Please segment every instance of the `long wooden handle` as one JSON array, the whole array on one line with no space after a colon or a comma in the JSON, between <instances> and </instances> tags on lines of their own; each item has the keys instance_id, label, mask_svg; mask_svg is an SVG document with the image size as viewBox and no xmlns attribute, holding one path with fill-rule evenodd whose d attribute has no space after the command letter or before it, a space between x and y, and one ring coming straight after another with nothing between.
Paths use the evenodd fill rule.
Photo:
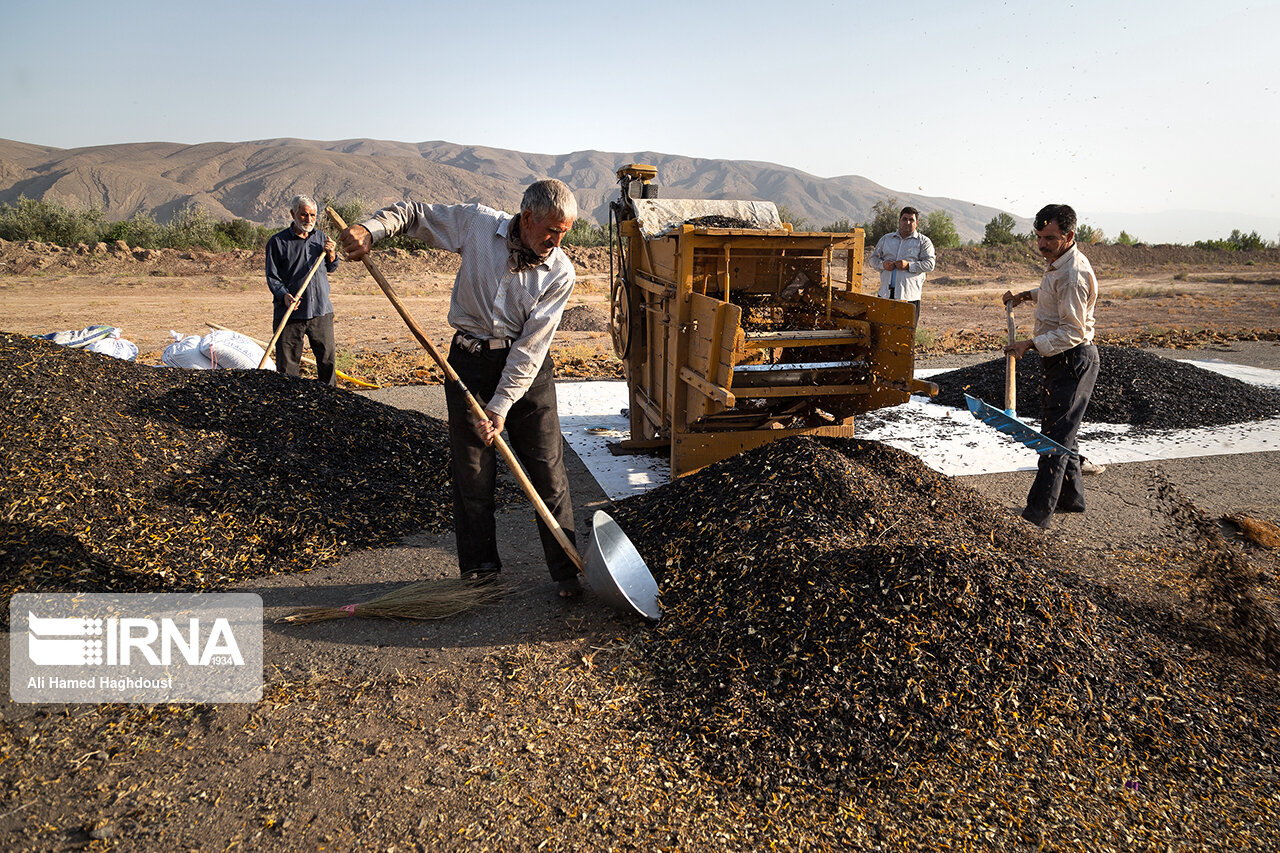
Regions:
<instances>
[{"instance_id":1,"label":"long wooden handle","mask_svg":"<svg viewBox=\"0 0 1280 853\"><path fill-rule=\"evenodd\" d=\"M305 291L316 273L325 259L325 253L322 251L316 262L311 269L306 278L291 302L273 336L266 347L263 357L257 368L262 370L270 356L270 353L281 335L286 324L294 309L294 303Z\"/></svg>"},{"instance_id":2,"label":"long wooden handle","mask_svg":"<svg viewBox=\"0 0 1280 853\"><path fill-rule=\"evenodd\" d=\"M447 378L463 396L473 417L482 422L488 419L481 406L438 348L433 344L413 318L391 285L366 253L362 260L365 266L406 324L410 331L442 370ZM584 571L583 559L539 494L512 451L499 434L494 439L495 444L539 516L580 572ZM328 206L327 213L340 230L344 230L348 227L337 212Z\"/></svg>"},{"instance_id":3,"label":"long wooden handle","mask_svg":"<svg viewBox=\"0 0 1280 853\"><path fill-rule=\"evenodd\" d=\"M1006 413L1016 413L1016 357L1012 354L1007 354L1006 360L1005 407ZM1008 327L1008 337L1009 345L1014 344L1016 336L1016 325L1014 320L1012 303L1006 303L1006 308Z\"/></svg>"}]
</instances>

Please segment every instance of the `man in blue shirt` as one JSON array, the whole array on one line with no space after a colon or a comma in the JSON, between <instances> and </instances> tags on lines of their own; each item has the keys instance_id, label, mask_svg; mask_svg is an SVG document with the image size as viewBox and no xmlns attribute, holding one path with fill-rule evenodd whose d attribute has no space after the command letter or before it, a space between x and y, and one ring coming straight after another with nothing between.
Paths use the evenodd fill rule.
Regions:
<instances>
[{"instance_id":1,"label":"man in blue shirt","mask_svg":"<svg viewBox=\"0 0 1280 853\"><path fill-rule=\"evenodd\" d=\"M290 203L291 225L272 236L266 245L265 260L267 284L274 297L273 329L277 329L291 305L293 310L277 342L274 355L278 372L298 377L304 336L309 342L317 365L318 380L336 386L336 350L334 342L333 307L330 300L327 274L335 271L338 265L335 242L316 229L317 205L309 196L298 195ZM300 297L296 294L323 252L325 263L319 268Z\"/></svg>"}]
</instances>

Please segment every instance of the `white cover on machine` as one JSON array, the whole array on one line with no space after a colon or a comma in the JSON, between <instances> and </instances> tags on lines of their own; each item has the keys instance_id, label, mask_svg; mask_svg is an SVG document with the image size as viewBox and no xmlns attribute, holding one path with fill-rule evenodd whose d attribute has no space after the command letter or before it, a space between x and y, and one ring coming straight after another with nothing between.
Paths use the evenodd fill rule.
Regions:
<instances>
[{"instance_id":1,"label":"white cover on machine","mask_svg":"<svg viewBox=\"0 0 1280 853\"><path fill-rule=\"evenodd\" d=\"M266 351L251 339L239 333L230 330L220 329L212 331L201 339L199 351L209 358L215 369L257 369ZM275 370L275 364L271 359L267 359L264 369Z\"/></svg>"},{"instance_id":2,"label":"white cover on machine","mask_svg":"<svg viewBox=\"0 0 1280 853\"><path fill-rule=\"evenodd\" d=\"M783 225L775 204L767 201L744 201L697 199L657 199L631 199L643 237L649 239L661 236L678 228L689 220L707 216L718 216L741 220L752 223L753 227L768 230L782 229Z\"/></svg>"},{"instance_id":3,"label":"white cover on machine","mask_svg":"<svg viewBox=\"0 0 1280 853\"><path fill-rule=\"evenodd\" d=\"M175 341L164 350L161 357L163 363L169 366L188 369L212 369L213 365L211 360L200 351L201 338L197 334L184 337L171 330L170 334L174 337Z\"/></svg>"}]
</instances>

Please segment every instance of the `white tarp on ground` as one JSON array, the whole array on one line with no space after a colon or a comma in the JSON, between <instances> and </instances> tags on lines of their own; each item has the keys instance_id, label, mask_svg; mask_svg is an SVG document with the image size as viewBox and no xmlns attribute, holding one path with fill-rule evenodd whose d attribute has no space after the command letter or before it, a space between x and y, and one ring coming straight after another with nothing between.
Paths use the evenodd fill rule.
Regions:
<instances>
[{"instance_id":1,"label":"white tarp on ground","mask_svg":"<svg viewBox=\"0 0 1280 853\"><path fill-rule=\"evenodd\" d=\"M876 440L914 454L930 468L951 476L1035 469L1038 454L973 417L970 412L932 403L921 397L912 397L906 404L858 416L857 437ZM620 413L628 405L626 382L563 382L557 384L562 433L612 500L637 494L669 481L669 460L664 456L631 455L613 456L608 446L629 437L629 420ZM1180 431L1135 429L1127 425L1084 423L1080 433L1080 450L1092 461L1105 464L1280 450L1280 417L1264 421ZM1193 365L1254 384L1280 388L1280 371L1217 362L1189 361ZM945 370L917 371L921 379Z\"/></svg>"},{"instance_id":2,"label":"white tarp on ground","mask_svg":"<svg viewBox=\"0 0 1280 853\"><path fill-rule=\"evenodd\" d=\"M774 202L754 201L679 199L660 199L632 199L642 236L649 239L663 235L679 227L690 220L708 216L717 216L746 221L761 229L782 229L782 222Z\"/></svg>"},{"instance_id":3,"label":"white tarp on ground","mask_svg":"<svg viewBox=\"0 0 1280 853\"><path fill-rule=\"evenodd\" d=\"M75 349L81 349L128 361L136 361L139 350L133 342L121 337L122 331L117 327L101 324L95 324L79 330L71 330L32 336L38 339L47 340L60 345Z\"/></svg>"}]
</instances>

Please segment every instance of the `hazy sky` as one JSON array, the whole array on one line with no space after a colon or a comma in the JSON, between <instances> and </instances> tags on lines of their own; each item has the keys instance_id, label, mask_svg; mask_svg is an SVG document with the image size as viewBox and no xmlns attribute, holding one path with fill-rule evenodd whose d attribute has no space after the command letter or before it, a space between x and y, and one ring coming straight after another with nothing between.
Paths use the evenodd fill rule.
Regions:
<instances>
[{"instance_id":1,"label":"hazy sky","mask_svg":"<svg viewBox=\"0 0 1280 853\"><path fill-rule=\"evenodd\" d=\"M1152 241L1218 236L1237 226L1275 240L1280 229L1280 160L1275 153L1280 127L1280 4L1274 0L1021 2L880 3L741 0L737 2L546 2L298 3L20 2L10 0L0 30L0 137L61 148L148 141L191 143L271 138L433 140L555 154L579 150L634 151L773 162L827 177L857 173L892 189L965 199L1029 216L1045 201L1069 201L1087 222ZM362 7L380 14L350 18Z\"/></svg>"}]
</instances>

